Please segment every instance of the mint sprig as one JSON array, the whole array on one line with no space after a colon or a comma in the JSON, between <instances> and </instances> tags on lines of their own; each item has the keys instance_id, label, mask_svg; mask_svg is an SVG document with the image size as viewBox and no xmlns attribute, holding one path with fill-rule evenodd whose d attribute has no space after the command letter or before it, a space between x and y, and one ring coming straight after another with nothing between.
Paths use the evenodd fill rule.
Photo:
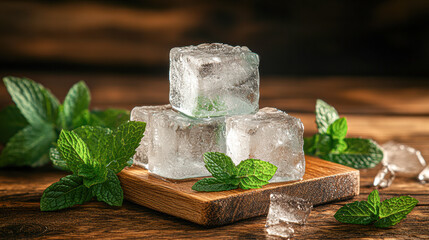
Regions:
<instances>
[{"instance_id":1,"label":"mint sprig","mask_svg":"<svg viewBox=\"0 0 429 240\"><path fill-rule=\"evenodd\" d=\"M385 228L396 225L398 223L407 216L418 203L416 199L408 196L394 197L380 202L379 194L377 190L372 191L368 197L368 201L357 201L346 205L340 208L334 215L337 221L344 223L367 225L374 223L374 226L380 228Z\"/></svg>"},{"instance_id":2,"label":"mint sprig","mask_svg":"<svg viewBox=\"0 0 429 240\"><path fill-rule=\"evenodd\" d=\"M120 172L125 166L129 166L131 158L135 153L145 130L145 123L131 121L123 124L113 131L107 128L84 126L72 131L62 130L57 143L57 148L51 148L50 153L53 163L64 169L71 170L73 174L63 178L46 189L43 194L40 207L42 211L52 211L70 207L77 204L81 204L95 197L99 200L113 206L121 206L123 199L123 192L116 174Z\"/></svg>"},{"instance_id":3,"label":"mint sprig","mask_svg":"<svg viewBox=\"0 0 429 240\"><path fill-rule=\"evenodd\" d=\"M198 191L205 191L209 192L216 191L225 191L239 188L248 189L260 188L269 183L268 181L273 177L277 170L277 167L270 163L256 159L248 159L243 161L236 167L230 157L222 153L216 152L208 152L204 154L205 166L214 178L205 178L195 183L192 187L193 190Z\"/></svg>"},{"instance_id":4,"label":"mint sprig","mask_svg":"<svg viewBox=\"0 0 429 240\"><path fill-rule=\"evenodd\" d=\"M318 98L316 105L316 124L318 128L318 133L311 137L304 138L304 150L305 154L319 157L323 159L344 165L359 169L364 168L371 168L377 165L383 158L383 153L380 147L371 139L355 138L346 138L348 127L346 118L340 118L336 109Z\"/></svg>"},{"instance_id":5,"label":"mint sprig","mask_svg":"<svg viewBox=\"0 0 429 240\"><path fill-rule=\"evenodd\" d=\"M49 162L49 150L58 139L59 133L62 129L71 130L84 125L99 126L114 129L129 119L129 112L124 110L110 109L103 111L88 111L91 99L89 90L85 83L81 81L75 84L69 91L62 105L52 93L41 85L27 78L5 77L3 80L9 93L16 105L11 105L0 111L0 130L2 133L0 137L0 143L6 145L0 156L0 167L11 166L30 166L34 167L43 165Z\"/></svg>"}]
</instances>

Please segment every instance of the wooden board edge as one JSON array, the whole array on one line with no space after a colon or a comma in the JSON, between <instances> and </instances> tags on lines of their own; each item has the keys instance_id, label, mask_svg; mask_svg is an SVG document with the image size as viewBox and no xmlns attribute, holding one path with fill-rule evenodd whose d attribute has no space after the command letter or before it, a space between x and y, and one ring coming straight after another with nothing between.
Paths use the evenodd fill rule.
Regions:
<instances>
[{"instance_id":1,"label":"wooden board edge","mask_svg":"<svg viewBox=\"0 0 429 240\"><path fill-rule=\"evenodd\" d=\"M249 218L258 216L267 215L269 207L270 198L270 194L276 192L284 192L285 194L294 192L294 194L298 193L297 197L305 198L305 192L300 191L300 189L304 189L303 185L309 185L314 191L321 190L321 194L317 195L312 195L318 197L306 200L312 201L315 206L328 203L352 198L359 195L360 183L360 175L359 171L354 169L354 171L333 176L324 179L324 181L314 185L314 183L307 182L302 184L288 185L274 189L267 189L259 194L251 196L251 199L256 203L253 207L248 205L242 204L243 200L248 198L247 194L243 194L232 196L231 198L221 199L210 202L209 207L204 212L205 217L203 222L197 222L198 224L209 227L219 226L228 224ZM340 192L343 194L334 196L332 190L328 184L331 183L335 185L341 184L341 186L335 190L336 194ZM236 211L241 208L246 209L246 211Z\"/></svg>"}]
</instances>

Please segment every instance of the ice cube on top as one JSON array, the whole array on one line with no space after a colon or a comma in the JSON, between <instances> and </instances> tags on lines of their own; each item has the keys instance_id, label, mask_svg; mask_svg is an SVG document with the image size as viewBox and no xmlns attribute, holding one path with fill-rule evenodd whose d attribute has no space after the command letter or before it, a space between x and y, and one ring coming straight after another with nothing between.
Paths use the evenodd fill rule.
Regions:
<instances>
[{"instance_id":1,"label":"ice cube on top","mask_svg":"<svg viewBox=\"0 0 429 240\"><path fill-rule=\"evenodd\" d=\"M177 47L170 50L170 102L173 108L189 116L196 117L208 117L254 113L258 110L259 94L259 74L258 70L259 62L259 58L257 54L250 51L247 47L234 46L218 43L196 45L195 46Z\"/></svg>"},{"instance_id":2,"label":"ice cube on top","mask_svg":"<svg viewBox=\"0 0 429 240\"><path fill-rule=\"evenodd\" d=\"M383 165L388 165L391 169L391 170L400 175L404 175L414 177L418 175L426 166L426 162L422 156L420 151L408 146L393 141L389 141L381 146L383 150L384 156L382 162Z\"/></svg>"},{"instance_id":3,"label":"ice cube on top","mask_svg":"<svg viewBox=\"0 0 429 240\"><path fill-rule=\"evenodd\" d=\"M250 158L258 159L269 162L278 167L277 171L271 182L289 181L302 179L305 172L305 161L303 147L303 137L304 127L300 119L294 117L274 108L264 108L255 114L231 116L226 119L226 133L227 155L231 157L235 164L239 164L243 160Z\"/></svg>"},{"instance_id":4,"label":"ice cube on top","mask_svg":"<svg viewBox=\"0 0 429 240\"><path fill-rule=\"evenodd\" d=\"M190 118L173 110L166 110L154 114L152 117L152 141L148 153L148 168L150 172L165 178L176 179L180 179L205 176L211 175L206 169L204 165L203 154L206 152L225 152L224 121L224 117L205 119L200 119Z\"/></svg>"},{"instance_id":5,"label":"ice cube on top","mask_svg":"<svg viewBox=\"0 0 429 240\"><path fill-rule=\"evenodd\" d=\"M136 153L133 158L133 164L147 168L148 160L147 153L150 145L152 141L152 137L153 121L152 115L159 112L169 109L171 109L171 104L166 104L168 105L148 106L134 107L131 112L130 117L130 121L138 121L145 122L146 126L144 136L141 141L139 146L136 150Z\"/></svg>"}]
</instances>

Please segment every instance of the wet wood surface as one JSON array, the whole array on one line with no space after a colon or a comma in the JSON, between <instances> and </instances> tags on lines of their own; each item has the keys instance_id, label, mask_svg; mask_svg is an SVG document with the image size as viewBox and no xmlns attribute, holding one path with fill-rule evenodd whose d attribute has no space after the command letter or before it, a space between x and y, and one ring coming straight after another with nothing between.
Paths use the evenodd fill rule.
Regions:
<instances>
[{"instance_id":1,"label":"wet wood surface","mask_svg":"<svg viewBox=\"0 0 429 240\"><path fill-rule=\"evenodd\" d=\"M92 202L69 209L56 212L40 212L39 203L43 190L67 174L66 173L46 167L41 169L24 169L16 168L0 170L0 239L19 238L67 239L74 238L104 238L183 239L187 238L210 239L277 239L267 235L264 229L265 217L257 217L220 227L208 228L126 201L121 208L113 208L102 203ZM261 76L261 107L268 106L277 107L301 118L305 126L305 135L315 134L314 116L313 112L315 100L320 98L335 106L341 114L348 119L349 136L371 137L381 144L391 139L420 149L425 159L429 159L429 79L419 79L412 81L390 78L331 77L319 78L286 78ZM304 229L296 232L296 239L346 239L355 238L378 239L382 238L419 239L429 238L429 184L423 185L412 178L397 177L391 187L380 190L382 200L393 196L408 195L418 198L419 204L399 225L386 229L378 229L371 226L358 226L338 223L332 216L343 205L353 201L366 199L369 193L374 189L371 184L378 167L370 170L361 170L360 189L361 194L353 199L321 205L314 208ZM92 92L92 108L121 107L129 109L137 105L162 104L168 102L168 77L82 75L34 73L18 74L3 72L2 76L7 75L28 76L48 87L62 100L72 84L80 80L86 80ZM12 102L3 85L0 85L0 108Z\"/></svg>"}]
</instances>

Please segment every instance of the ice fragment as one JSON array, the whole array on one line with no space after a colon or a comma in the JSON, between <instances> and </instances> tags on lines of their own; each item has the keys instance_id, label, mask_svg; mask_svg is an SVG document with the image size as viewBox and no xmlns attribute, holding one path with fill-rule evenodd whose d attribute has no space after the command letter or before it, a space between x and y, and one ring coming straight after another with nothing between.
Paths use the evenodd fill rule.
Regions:
<instances>
[{"instance_id":1,"label":"ice fragment","mask_svg":"<svg viewBox=\"0 0 429 240\"><path fill-rule=\"evenodd\" d=\"M309 215L312 209L312 203L306 200L299 198L290 196L283 193L272 193L270 196L270 205L269 210L266 221L266 229L267 233L271 235L275 235L288 238L292 237L294 233L296 228L301 228L306 222Z\"/></svg>"}]
</instances>

